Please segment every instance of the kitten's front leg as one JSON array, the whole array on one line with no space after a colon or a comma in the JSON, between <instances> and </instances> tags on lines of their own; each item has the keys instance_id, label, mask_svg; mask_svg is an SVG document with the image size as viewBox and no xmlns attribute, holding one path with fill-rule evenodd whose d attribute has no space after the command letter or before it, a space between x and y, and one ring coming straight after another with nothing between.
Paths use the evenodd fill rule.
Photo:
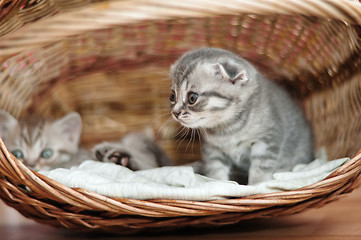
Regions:
<instances>
[{"instance_id":1,"label":"kitten's front leg","mask_svg":"<svg viewBox=\"0 0 361 240\"><path fill-rule=\"evenodd\" d=\"M204 169L204 174L208 177L219 180L229 180L230 167L225 164L222 160L216 158L212 158L214 159L205 160Z\"/></svg>"},{"instance_id":2,"label":"kitten's front leg","mask_svg":"<svg viewBox=\"0 0 361 240\"><path fill-rule=\"evenodd\" d=\"M200 169L199 173L211 178L219 180L229 180L230 170L230 168L222 158L222 153L216 150L214 146L209 145L206 143L202 146L202 150L203 164Z\"/></svg>"},{"instance_id":3,"label":"kitten's front leg","mask_svg":"<svg viewBox=\"0 0 361 240\"><path fill-rule=\"evenodd\" d=\"M275 146L271 147L263 142L257 142L251 147L250 162L250 166L248 180L248 184L251 185L259 183L268 180L272 180L274 171L277 167L277 150ZM270 149L274 149L276 151L271 151Z\"/></svg>"}]
</instances>

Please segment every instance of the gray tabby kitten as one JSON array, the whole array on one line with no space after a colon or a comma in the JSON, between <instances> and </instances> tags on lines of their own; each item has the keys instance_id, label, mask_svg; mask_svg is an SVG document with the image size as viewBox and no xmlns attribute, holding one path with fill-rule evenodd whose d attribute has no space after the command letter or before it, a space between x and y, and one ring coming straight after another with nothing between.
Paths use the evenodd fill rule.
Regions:
<instances>
[{"instance_id":1,"label":"gray tabby kitten","mask_svg":"<svg viewBox=\"0 0 361 240\"><path fill-rule=\"evenodd\" d=\"M30 168L37 171L42 170L49 170L61 167L68 168L79 164L86 159L90 159L90 152L78 148L82 126L82 121L80 115L74 111L59 119L55 120L49 120L44 118L32 117L18 120L4 110L0 110L0 136L11 153L17 158Z\"/></svg>"},{"instance_id":2,"label":"gray tabby kitten","mask_svg":"<svg viewBox=\"0 0 361 240\"><path fill-rule=\"evenodd\" d=\"M247 61L228 51L212 48L202 48L185 54L171 66L170 72L172 79L172 93L170 97L173 118L184 126L190 128L201 129L203 141L202 146L202 156L204 163L200 172L215 179L234 180L242 184L254 184L271 179L274 172L289 171L298 163L309 163L312 159L312 138L310 128L301 111L292 101L285 91L264 77Z\"/></svg>"}]
</instances>

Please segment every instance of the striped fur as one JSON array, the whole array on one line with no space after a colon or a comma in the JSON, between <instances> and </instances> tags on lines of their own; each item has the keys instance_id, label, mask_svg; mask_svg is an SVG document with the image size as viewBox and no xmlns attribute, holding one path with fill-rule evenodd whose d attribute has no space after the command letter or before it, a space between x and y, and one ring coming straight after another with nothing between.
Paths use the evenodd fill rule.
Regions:
<instances>
[{"instance_id":1,"label":"striped fur","mask_svg":"<svg viewBox=\"0 0 361 240\"><path fill-rule=\"evenodd\" d=\"M214 178L228 180L234 180L244 184L253 184L270 179L275 171L288 171L298 163L305 163L312 160L312 138L310 128L301 111L292 101L286 92L272 82L266 79L248 62L230 52L219 49L209 48L202 48L184 54L175 64L171 66L172 88L171 106L174 119L186 127L201 129L203 141L202 146L202 153L204 164L200 172ZM193 96L197 97L195 102Z\"/></svg>"},{"instance_id":2,"label":"striped fur","mask_svg":"<svg viewBox=\"0 0 361 240\"><path fill-rule=\"evenodd\" d=\"M48 170L60 167L70 167L78 164L83 160L89 158L90 154L83 150L79 150L78 146L81 132L82 124L80 115L74 112L67 115L62 118L53 121L37 117L31 117L24 119L17 120L4 110L0 110L0 136L4 141L10 152L21 151L24 157L19 159L27 166L35 170ZM47 158L42 157L43 150L50 150L52 154Z\"/></svg>"}]
</instances>

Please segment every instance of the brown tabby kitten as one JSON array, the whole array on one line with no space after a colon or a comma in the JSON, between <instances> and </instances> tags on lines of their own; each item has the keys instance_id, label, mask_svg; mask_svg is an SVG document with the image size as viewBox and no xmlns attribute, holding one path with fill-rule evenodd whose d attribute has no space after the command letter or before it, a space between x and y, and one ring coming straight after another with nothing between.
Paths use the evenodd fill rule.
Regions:
<instances>
[{"instance_id":1,"label":"brown tabby kitten","mask_svg":"<svg viewBox=\"0 0 361 240\"><path fill-rule=\"evenodd\" d=\"M66 168L77 165L86 159L90 159L90 152L78 148L82 126L82 121L80 115L74 111L59 119L51 121L47 119L36 117L30 117L26 119L22 119L18 120L4 110L0 110L0 136L11 153L17 158L30 168L37 171L42 170L48 170L61 167Z\"/></svg>"},{"instance_id":2,"label":"brown tabby kitten","mask_svg":"<svg viewBox=\"0 0 361 240\"><path fill-rule=\"evenodd\" d=\"M85 160L92 159L107 162L112 162L129 168L133 170L139 170L153 168L172 164L163 151L153 140L150 134L142 133L130 133L120 140L113 142L103 142L94 146L93 150L89 151L79 148L79 143L82 126L82 121L80 115L75 112L70 113L62 118L52 121L47 119L36 117L32 117L18 120L4 110L0 110L0 136L11 153L17 158L30 168L37 171L42 170L49 170L57 168L69 168L73 166L77 166Z\"/></svg>"}]
</instances>

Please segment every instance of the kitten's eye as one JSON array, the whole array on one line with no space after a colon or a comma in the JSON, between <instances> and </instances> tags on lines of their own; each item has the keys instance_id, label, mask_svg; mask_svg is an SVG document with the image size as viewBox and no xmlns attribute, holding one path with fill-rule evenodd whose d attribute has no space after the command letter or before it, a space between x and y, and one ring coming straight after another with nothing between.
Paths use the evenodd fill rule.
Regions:
<instances>
[{"instance_id":1,"label":"kitten's eye","mask_svg":"<svg viewBox=\"0 0 361 240\"><path fill-rule=\"evenodd\" d=\"M170 102L173 103L176 101L176 95L174 90L172 90L172 92L170 96Z\"/></svg>"},{"instance_id":2,"label":"kitten's eye","mask_svg":"<svg viewBox=\"0 0 361 240\"><path fill-rule=\"evenodd\" d=\"M47 159L51 157L52 157L53 153L53 150L51 149L44 149L41 153L41 157L45 159Z\"/></svg>"},{"instance_id":3,"label":"kitten's eye","mask_svg":"<svg viewBox=\"0 0 361 240\"><path fill-rule=\"evenodd\" d=\"M198 94L193 92L189 92L188 95L188 102L191 106L192 105L196 102L198 98Z\"/></svg>"},{"instance_id":4,"label":"kitten's eye","mask_svg":"<svg viewBox=\"0 0 361 240\"><path fill-rule=\"evenodd\" d=\"M12 154L18 159L23 159L24 157L24 155L22 151L17 149L17 150L12 151Z\"/></svg>"}]
</instances>

